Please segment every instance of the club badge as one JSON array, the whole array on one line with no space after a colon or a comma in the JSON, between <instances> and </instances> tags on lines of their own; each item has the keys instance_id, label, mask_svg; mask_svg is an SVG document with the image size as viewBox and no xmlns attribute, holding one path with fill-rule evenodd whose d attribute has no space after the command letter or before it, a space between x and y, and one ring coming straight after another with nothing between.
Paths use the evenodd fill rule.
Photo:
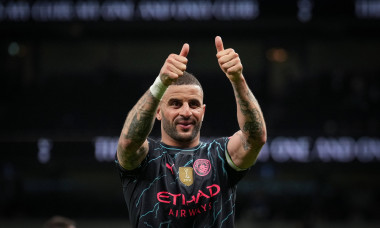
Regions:
<instances>
[{"instance_id":1,"label":"club badge","mask_svg":"<svg viewBox=\"0 0 380 228\"><path fill-rule=\"evenodd\" d=\"M193 174L193 168L189 167L179 167L179 178L182 183L187 186L188 186L192 185L194 181Z\"/></svg>"},{"instance_id":2,"label":"club badge","mask_svg":"<svg viewBox=\"0 0 380 228\"><path fill-rule=\"evenodd\" d=\"M207 159L198 159L194 162L193 167L197 175L201 176L205 176L210 173L211 168L211 164L209 160Z\"/></svg>"}]
</instances>

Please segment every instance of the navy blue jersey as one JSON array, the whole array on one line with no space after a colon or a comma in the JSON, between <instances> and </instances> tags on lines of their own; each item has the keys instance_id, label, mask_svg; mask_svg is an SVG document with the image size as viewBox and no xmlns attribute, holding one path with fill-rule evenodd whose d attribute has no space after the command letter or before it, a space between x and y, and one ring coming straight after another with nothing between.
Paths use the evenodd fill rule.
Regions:
<instances>
[{"instance_id":1,"label":"navy blue jersey","mask_svg":"<svg viewBox=\"0 0 380 228\"><path fill-rule=\"evenodd\" d=\"M220 138L208 143L201 143L194 148L182 149L170 146L148 139L149 145L149 153L139 167L131 171L127 171L118 165L122 182L124 196L129 212L129 217L133 227L179 227L183 228L192 227L200 228L207 227L234 227L235 202L236 194L236 184L248 171L236 171L228 165L226 157L228 138Z\"/></svg>"}]
</instances>

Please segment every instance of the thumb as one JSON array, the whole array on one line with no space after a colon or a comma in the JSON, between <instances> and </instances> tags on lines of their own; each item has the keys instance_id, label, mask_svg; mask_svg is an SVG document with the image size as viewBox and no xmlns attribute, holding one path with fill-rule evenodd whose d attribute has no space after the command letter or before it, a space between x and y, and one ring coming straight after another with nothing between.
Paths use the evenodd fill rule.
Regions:
<instances>
[{"instance_id":1,"label":"thumb","mask_svg":"<svg viewBox=\"0 0 380 228\"><path fill-rule=\"evenodd\" d=\"M183 46L179 55L184 57L188 57L187 56L189 52L189 44L185 43Z\"/></svg>"},{"instance_id":2,"label":"thumb","mask_svg":"<svg viewBox=\"0 0 380 228\"><path fill-rule=\"evenodd\" d=\"M216 36L215 39L215 45L218 53L219 52L224 50L223 42L220 36Z\"/></svg>"}]
</instances>

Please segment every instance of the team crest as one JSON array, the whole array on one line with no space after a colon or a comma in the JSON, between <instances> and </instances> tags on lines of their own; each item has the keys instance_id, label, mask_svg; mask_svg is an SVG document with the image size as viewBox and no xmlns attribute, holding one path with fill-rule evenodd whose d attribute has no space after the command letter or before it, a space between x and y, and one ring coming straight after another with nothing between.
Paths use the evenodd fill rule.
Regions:
<instances>
[{"instance_id":1,"label":"team crest","mask_svg":"<svg viewBox=\"0 0 380 228\"><path fill-rule=\"evenodd\" d=\"M182 183L187 186L188 186L192 185L194 181L193 174L193 168L189 167L179 167L179 178Z\"/></svg>"},{"instance_id":2,"label":"team crest","mask_svg":"<svg viewBox=\"0 0 380 228\"><path fill-rule=\"evenodd\" d=\"M197 175L201 176L205 176L210 172L211 168L211 164L209 160L207 159L198 159L194 162L193 167L194 169L197 174Z\"/></svg>"}]
</instances>

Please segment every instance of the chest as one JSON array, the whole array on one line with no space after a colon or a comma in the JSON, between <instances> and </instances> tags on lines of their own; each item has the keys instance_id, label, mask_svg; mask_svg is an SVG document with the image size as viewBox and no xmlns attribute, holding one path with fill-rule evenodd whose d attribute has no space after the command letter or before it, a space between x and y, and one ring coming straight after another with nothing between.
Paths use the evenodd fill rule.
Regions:
<instances>
[{"instance_id":1,"label":"chest","mask_svg":"<svg viewBox=\"0 0 380 228\"><path fill-rule=\"evenodd\" d=\"M199 195L214 195L214 193L217 189L209 186L221 185L221 179L223 179L223 162L220 155L206 151L199 150L197 151L183 151L175 153L175 152L163 150L164 151L156 151L155 155L148 157L146 171L144 176L145 184L151 185L156 180L155 184L158 190L170 192L173 194L184 194L191 197Z\"/></svg>"}]
</instances>

